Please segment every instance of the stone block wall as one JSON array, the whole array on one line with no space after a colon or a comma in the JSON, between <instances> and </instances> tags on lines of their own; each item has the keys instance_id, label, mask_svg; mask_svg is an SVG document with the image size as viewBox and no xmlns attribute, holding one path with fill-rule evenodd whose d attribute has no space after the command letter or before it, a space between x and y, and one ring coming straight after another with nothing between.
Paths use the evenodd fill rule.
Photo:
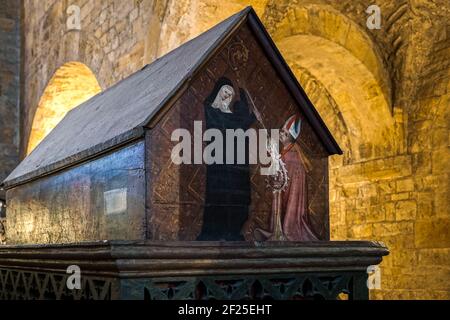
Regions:
<instances>
[{"instance_id":1,"label":"stone block wall","mask_svg":"<svg viewBox=\"0 0 450 320\"><path fill-rule=\"evenodd\" d=\"M334 187L331 193L331 232L333 239L374 239L385 242L391 252L389 256L384 258L381 267L382 285L380 290L371 290L372 298L397 299L450 299L450 291L448 266L450 261L450 220L448 216L448 178L444 179L438 175L420 175L415 173L422 168L415 163L413 155L408 155L379 160L370 161L333 170L330 178ZM438 192L442 187L444 192ZM443 206L439 212L439 206Z\"/></svg>"},{"instance_id":2,"label":"stone block wall","mask_svg":"<svg viewBox=\"0 0 450 320\"><path fill-rule=\"evenodd\" d=\"M373 160L342 167L331 172L334 180L335 190L331 193L333 218L331 224L334 228L334 239L377 239L385 242L392 253L382 262L382 290L372 290L371 297L389 299L450 299L450 213L449 209L450 189L449 185L450 141L450 63L448 59L450 48L450 28L438 17L434 17L431 24L424 18L429 12L426 8L422 8L422 17L411 21L414 32L410 35L411 43L408 49L415 63L405 64L405 72L409 83L402 85L408 87L409 96L404 91L397 94L405 98L396 102L404 109L402 117L405 128L405 149L394 157ZM450 11L449 6L444 4L442 13Z\"/></svg>"},{"instance_id":3,"label":"stone block wall","mask_svg":"<svg viewBox=\"0 0 450 320\"><path fill-rule=\"evenodd\" d=\"M22 102L23 110L23 139L21 139L21 152L24 157L32 128L33 120L41 97L51 78L59 68L69 62L80 62L90 69L96 77L102 89L105 89L151 62L156 58L158 50L161 25L166 8L166 2L157 0L118 0L104 1L82 0L67 1L53 0L38 1L34 0L24 0L24 58L24 85L27 89L27 93L24 97ZM78 16L76 12L68 11L69 6L75 6L79 8L80 30L69 28L66 21Z\"/></svg>"},{"instance_id":4,"label":"stone block wall","mask_svg":"<svg viewBox=\"0 0 450 320\"><path fill-rule=\"evenodd\" d=\"M450 66L448 58L450 50L450 30L445 18L450 12L450 3L443 1L430 2L418 1L412 5L379 1L383 22L380 30L368 30L365 24L367 16L364 12L370 2L361 0L335 3L328 1L283 1L270 1L265 11L265 22L282 47L288 61L313 102L344 149L344 157L332 157L330 168L330 217L331 235L333 240L368 239L384 241L392 252L381 264L382 285L380 289L371 291L371 297L378 299L450 299L450 256L449 167L450 157L449 110ZM387 101L392 111L381 115L369 109L376 86L369 85L356 73L348 78L346 68L335 68L344 62L345 55L339 60L333 61L327 51L335 57L339 51L336 43L346 48L347 52L364 64L374 77L390 77L382 82L377 78L378 86L391 82L392 102ZM383 134L367 139L367 133L378 129L383 125L390 129L395 143L389 148L388 135ZM369 98L354 109L349 108L358 90L364 90ZM308 54L308 41L320 44L315 46L316 55ZM378 73L373 63L379 59L378 65L387 72ZM352 88L346 86L356 79L360 82ZM384 111L383 104L378 103L374 110ZM365 60L373 54L377 59ZM317 41L317 36L328 40ZM356 62L352 71L358 71ZM363 115L357 113L358 109L363 110ZM358 58L364 52L364 59ZM332 62L327 64L325 58Z\"/></svg>"}]
</instances>

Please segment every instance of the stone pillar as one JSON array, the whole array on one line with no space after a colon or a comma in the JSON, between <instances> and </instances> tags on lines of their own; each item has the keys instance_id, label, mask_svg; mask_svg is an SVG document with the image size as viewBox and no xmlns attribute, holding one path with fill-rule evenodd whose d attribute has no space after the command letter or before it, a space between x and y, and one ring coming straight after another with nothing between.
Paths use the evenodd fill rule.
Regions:
<instances>
[{"instance_id":1,"label":"stone pillar","mask_svg":"<svg viewBox=\"0 0 450 320\"><path fill-rule=\"evenodd\" d=\"M19 121L20 114L19 110L20 92L20 3L22 2L15 0L4 0L0 6L0 109L0 182L12 171L19 161ZM4 191L0 190L0 200L4 200L5 196Z\"/></svg>"}]
</instances>

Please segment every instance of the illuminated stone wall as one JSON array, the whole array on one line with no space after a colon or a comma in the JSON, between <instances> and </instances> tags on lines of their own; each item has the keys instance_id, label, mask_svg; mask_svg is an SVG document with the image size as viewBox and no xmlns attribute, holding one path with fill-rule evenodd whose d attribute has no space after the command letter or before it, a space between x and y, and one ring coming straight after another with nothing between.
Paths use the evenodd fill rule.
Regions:
<instances>
[{"instance_id":1,"label":"illuminated stone wall","mask_svg":"<svg viewBox=\"0 0 450 320\"><path fill-rule=\"evenodd\" d=\"M183 0L157 1L147 0L111 1L75 0L69 2L81 6L81 31L68 31L65 27L65 1L49 0L43 1L25 0L24 86L28 89L22 100L24 136L21 140L21 151L25 153L37 107L48 83L58 68L69 61L79 61L91 69L103 90L169 50L200 33L232 13L252 3L299 80L345 152L344 156L330 159L330 197L331 235L333 239L371 239L385 241L392 253L382 262L382 288L371 292L371 298L431 298L450 299L450 266L449 160L449 74L450 29L448 25L449 5L447 0L405 2L381 0L376 2L381 7L382 25L380 30L369 30L366 26L366 8L374 2L365 0L338 1L324 0L259 0L251 1Z\"/></svg>"},{"instance_id":2,"label":"illuminated stone wall","mask_svg":"<svg viewBox=\"0 0 450 320\"><path fill-rule=\"evenodd\" d=\"M295 73L345 151L345 156L331 159L330 182L331 235L333 239L374 239L384 241L392 252L382 263L382 288L371 292L371 298L403 299L426 298L450 299L450 232L448 172L449 154L449 56L450 35L444 19L450 8L442 2L440 7L418 1L414 6L386 3L381 5L385 29L370 31L365 26L365 9L369 3L364 1L344 2L332 6L326 1L274 1L265 11L266 24Z\"/></svg>"},{"instance_id":3,"label":"illuminated stone wall","mask_svg":"<svg viewBox=\"0 0 450 320\"><path fill-rule=\"evenodd\" d=\"M67 112L102 91L95 76L87 66L79 62L67 62L57 70L49 82L39 102L33 121L29 140L27 146L27 154L29 154L63 118Z\"/></svg>"},{"instance_id":4,"label":"illuminated stone wall","mask_svg":"<svg viewBox=\"0 0 450 320\"><path fill-rule=\"evenodd\" d=\"M101 88L105 89L134 72L155 59L158 47L161 22L167 5L163 2L146 0L108 1L79 0L71 1L48 0L44 1L24 0L24 36L24 77L23 82L28 91L22 100L23 112L23 138L21 142L22 156L26 153L34 121L37 114L38 105L52 78L59 68L70 62L79 62L84 64L95 76ZM69 29L67 25L67 10L69 5L77 5L81 9L80 16L80 31ZM71 77L68 73L64 77Z\"/></svg>"}]
</instances>

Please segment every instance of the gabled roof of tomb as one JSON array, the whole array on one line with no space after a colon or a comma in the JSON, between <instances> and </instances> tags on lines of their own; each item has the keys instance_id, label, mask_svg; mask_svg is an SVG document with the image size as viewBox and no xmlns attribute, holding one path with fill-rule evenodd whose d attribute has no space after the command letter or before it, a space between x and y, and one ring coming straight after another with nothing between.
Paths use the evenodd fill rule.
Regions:
<instances>
[{"instance_id":1,"label":"gabled roof of tomb","mask_svg":"<svg viewBox=\"0 0 450 320\"><path fill-rule=\"evenodd\" d=\"M9 188L74 165L142 137L145 129L151 121L155 119L160 110L188 87L191 80L201 68L202 65L212 57L218 48L246 21L293 96L298 102L302 111L318 135L329 154L342 154L341 150L284 60L252 8L249 7L232 16L201 35L177 48L135 73L68 112L64 118L26 158L22 161L3 183L4 187Z\"/></svg>"}]
</instances>

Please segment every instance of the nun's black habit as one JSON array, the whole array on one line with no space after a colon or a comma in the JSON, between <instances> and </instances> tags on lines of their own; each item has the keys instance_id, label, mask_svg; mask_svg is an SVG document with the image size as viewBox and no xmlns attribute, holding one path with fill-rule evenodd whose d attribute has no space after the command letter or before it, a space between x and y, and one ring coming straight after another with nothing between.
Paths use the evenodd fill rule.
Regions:
<instances>
[{"instance_id":1,"label":"nun's black habit","mask_svg":"<svg viewBox=\"0 0 450 320\"><path fill-rule=\"evenodd\" d=\"M245 164L237 164L237 142L234 143L234 164L226 164L227 151L225 146L226 136L226 129L241 129L245 131L253 124L256 118L249 110L247 99L243 89L239 90L240 100L235 102L232 109L232 113L226 113L211 106L223 85L233 85L228 78L222 78L217 81L213 90L204 103L206 129L214 128L220 130L223 135L223 154L224 164L213 164L207 165L205 202L204 209L203 226L200 234L197 239L205 241L215 241L219 240L234 241L244 240L241 231L243 225L248 218L251 195L248 156L248 140L245 144Z\"/></svg>"}]
</instances>

